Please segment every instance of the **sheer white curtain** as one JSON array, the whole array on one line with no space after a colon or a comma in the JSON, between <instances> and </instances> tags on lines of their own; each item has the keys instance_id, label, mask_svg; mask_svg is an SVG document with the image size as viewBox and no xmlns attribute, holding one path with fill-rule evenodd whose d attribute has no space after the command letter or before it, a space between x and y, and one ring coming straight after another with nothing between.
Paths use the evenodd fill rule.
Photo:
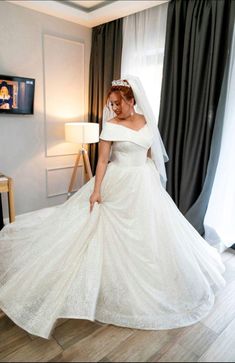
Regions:
<instances>
[{"instance_id":1,"label":"sheer white curtain","mask_svg":"<svg viewBox=\"0 0 235 363\"><path fill-rule=\"evenodd\" d=\"M221 252L235 243L235 33L234 31L233 36L228 79L228 85L227 94L224 117L224 123L222 135L222 140L220 154L212 190L207 210L204 221L205 233L205 238L209 243L214 245Z\"/></svg>"},{"instance_id":2,"label":"sheer white curtain","mask_svg":"<svg viewBox=\"0 0 235 363\"><path fill-rule=\"evenodd\" d=\"M142 83L154 112L157 121L158 117L160 102L160 95L162 79L163 64L165 40L167 13L168 2L166 3L129 16L124 18L123 31L123 44L122 55L121 74L122 78L128 74L138 76L142 82Z\"/></svg>"}]
</instances>

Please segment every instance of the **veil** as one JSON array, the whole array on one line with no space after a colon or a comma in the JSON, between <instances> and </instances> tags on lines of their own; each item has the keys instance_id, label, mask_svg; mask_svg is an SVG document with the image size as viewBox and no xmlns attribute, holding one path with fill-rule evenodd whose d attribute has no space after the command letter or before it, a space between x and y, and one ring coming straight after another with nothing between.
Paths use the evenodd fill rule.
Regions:
<instances>
[{"instance_id":1,"label":"veil","mask_svg":"<svg viewBox=\"0 0 235 363\"><path fill-rule=\"evenodd\" d=\"M138 77L127 75L123 79L127 80L131 87L133 91L136 103L135 108L136 112L143 114L149 127L153 134L153 142L151 148L151 157L160 175L160 177L163 187L166 188L166 183L167 179L165 167L165 164L169 159L167 154L162 140L160 134L154 114L145 93L143 86ZM106 105L103 111L103 127L105 122L112 118L114 118L116 115L112 109Z\"/></svg>"}]
</instances>

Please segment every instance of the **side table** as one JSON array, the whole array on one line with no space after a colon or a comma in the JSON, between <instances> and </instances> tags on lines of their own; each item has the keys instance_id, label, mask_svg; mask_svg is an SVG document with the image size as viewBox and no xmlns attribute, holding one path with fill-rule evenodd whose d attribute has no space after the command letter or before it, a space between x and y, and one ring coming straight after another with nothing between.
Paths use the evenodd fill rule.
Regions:
<instances>
[{"instance_id":1,"label":"side table","mask_svg":"<svg viewBox=\"0 0 235 363\"><path fill-rule=\"evenodd\" d=\"M0 193L7 192L8 194L8 201L9 219L10 223L14 222L15 220L15 212L14 201L13 182L12 178L11 178L0 173Z\"/></svg>"}]
</instances>

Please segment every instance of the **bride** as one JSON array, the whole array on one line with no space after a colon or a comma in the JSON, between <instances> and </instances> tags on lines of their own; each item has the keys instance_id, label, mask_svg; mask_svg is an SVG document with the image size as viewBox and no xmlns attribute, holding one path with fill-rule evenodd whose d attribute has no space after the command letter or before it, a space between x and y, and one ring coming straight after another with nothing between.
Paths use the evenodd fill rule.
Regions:
<instances>
[{"instance_id":1,"label":"bride","mask_svg":"<svg viewBox=\"0 0 235 363\"><path fill-rule=\"evenodd\" d=\"M108 106L104 115L104 125L100 136L99 157L95 176L67 201L63 204L52 208L47 208L18 217L17 221L4 227L0 234L0 308L18 325L30 333L49 339L57 320L61 318L86 319L126 327L152 330L176 328L193 324L205 317L210 311L214 303L216 291L226 283L223 277L224 268L219 253L204 240L180 212L171 198L165 190L166 176L164 163L168 160L153 114L139 80L133 77L128 77L124 80L113 81L107 99Z\"/></svg>"}]
</instances>

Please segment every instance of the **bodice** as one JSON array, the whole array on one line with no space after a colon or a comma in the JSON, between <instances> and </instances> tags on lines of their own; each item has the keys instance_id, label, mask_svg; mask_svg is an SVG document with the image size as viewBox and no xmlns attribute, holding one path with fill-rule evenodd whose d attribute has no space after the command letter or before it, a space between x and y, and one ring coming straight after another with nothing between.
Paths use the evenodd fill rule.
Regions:
<instances>
[{"instance_id":1,"label":"bodice","mask_svg":"<svg viewBox=\"0 0 235 363\"><path fill-rule=\"evenodd\" d=\"M112 147L111 151L110 160L111 162L115 162L115 164L119 164L122 166L140 166L146 163L147 157L147 149L132 142L126 141L114 141Z\"/></svg>"},{"instance_id":2,"label":"bodice","mask_svg":"<svg viewBox=\"0 0 235 363\"><path fill-rule=\"evenodd\" d=\"M140 166L146 163L147 159L147 153L152 144L153 136L149 129L147 124L139 130L137 131L124 126L107 122L100 135L100 139L104 140L113 141L111 149L110 157L110 161L121 166Z\"/></svg>"}]
</instances>

